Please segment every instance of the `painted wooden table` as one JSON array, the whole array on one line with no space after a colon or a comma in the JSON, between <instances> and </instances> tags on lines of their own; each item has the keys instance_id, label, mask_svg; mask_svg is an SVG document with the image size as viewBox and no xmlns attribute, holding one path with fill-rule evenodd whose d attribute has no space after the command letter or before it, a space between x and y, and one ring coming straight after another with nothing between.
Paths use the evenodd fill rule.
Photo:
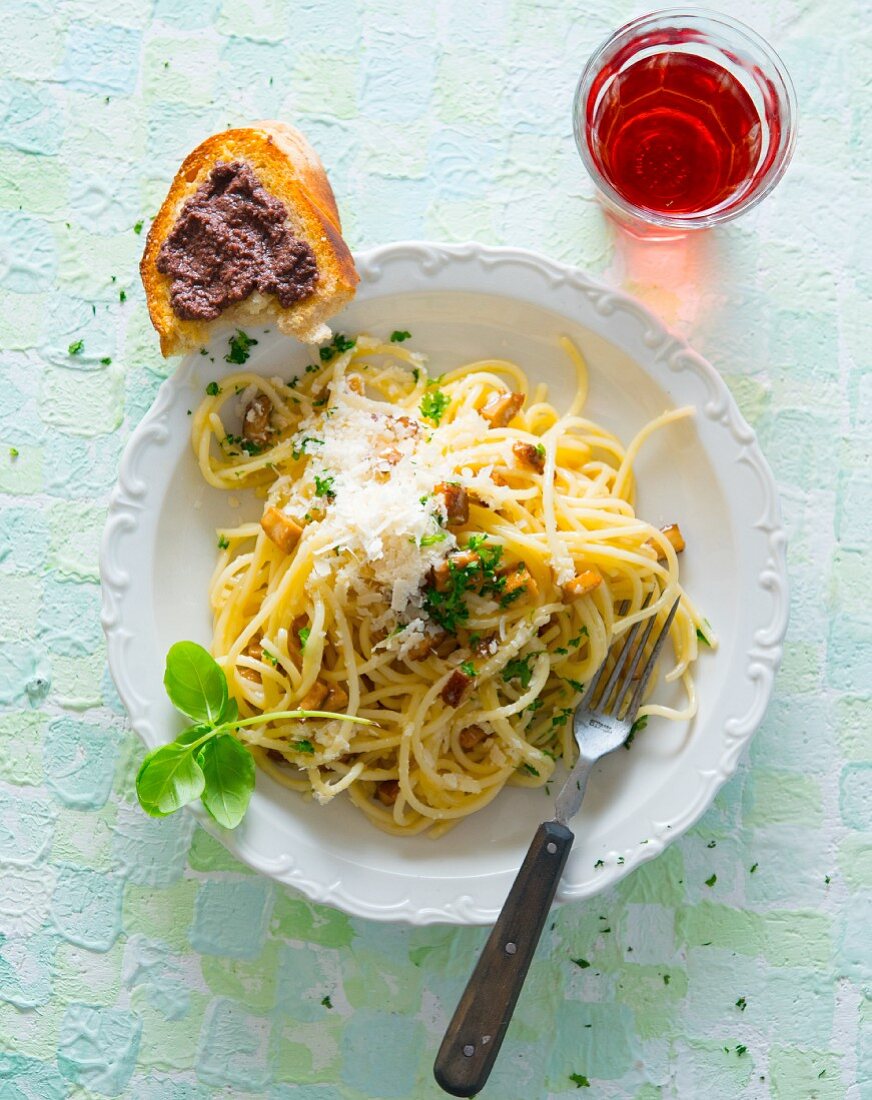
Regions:
<instances>
[{"instance_id":1,"label":"painted wooden table","mask_svg":"<svg viewBox=\"0 0 872 1100\"><path fill-rule=\"evenodd\" d=\"M794 165L771 198L743 220L685 243L628 247L604 222L570 138L570 98L583 61L606 32L641 10L627 0L585 6L565 0L400 0L5 0L0 85L0 796L0 1096L28 1100L119 1095L137 1100L435 1098L431 1057L484 936L483 930L385 928L314 906L243 869L185 815L155 823L136 808L131 782L140 754L108 677L98 616L97 545L121 449L171 365L160 361L135 271L146 225L182 155L208 132L264 116L297 121L327 162L353 247L414 236L531 246L637 294L718 365L759 436L778 477L791 540L792 622L775 700L748 758L696 829L596 903L559 909L538 956L487 1097L510 1100L587 1095L638 1099L872 1097L869 988L872 909L869 550L872 539L869 190L871 157L869 7L860 0L737 0L728 11L752 23L780 50L797 84L802 122Z\"/></svg>"}]
</instances>

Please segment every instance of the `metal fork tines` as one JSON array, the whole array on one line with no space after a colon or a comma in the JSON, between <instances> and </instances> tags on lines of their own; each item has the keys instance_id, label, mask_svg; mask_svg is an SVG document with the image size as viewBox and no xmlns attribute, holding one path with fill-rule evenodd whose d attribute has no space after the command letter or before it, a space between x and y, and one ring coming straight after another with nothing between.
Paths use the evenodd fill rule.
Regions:
<instances>
[{"instance_id":1,"label":"metal fork tines","mask_svg":"<svg viewBox=\"0 0 872 1100\"><path fill-rule=\"evenodd\" d=\"M654 640L644 665L639 672L639 666L654 631L658 616L654 614L636 623L612 647L613 663L607 677L608 657L603 663L588 687L573 716L573 732L579 747L579 758L557 798L555 819L564 825L579 809L590 772L595 762L624 743L629 735L643 699L644 693L681 600L676 598ZM650 595L642 607L647 607Z\"/></svg>"}]
</instances>

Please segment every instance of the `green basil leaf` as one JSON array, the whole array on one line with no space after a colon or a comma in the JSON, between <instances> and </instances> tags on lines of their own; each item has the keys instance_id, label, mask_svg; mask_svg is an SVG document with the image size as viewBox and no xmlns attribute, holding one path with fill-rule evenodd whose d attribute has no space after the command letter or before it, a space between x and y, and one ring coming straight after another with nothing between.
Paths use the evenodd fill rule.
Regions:
<instances>
[{"instance_id":1,"label":"green basil leaf","mask_svg":"<svg viewBox=\"0 0 872 1100\"><path fill-rule=\"evenodd\" d=\"M167 655L164 683L169 698L177 709L197 722L206 722L212 725L218 725L227 706L228 696L226 677L214 659L202 646L190 641L182 641L173 645Z\"/></svg>"},{"instance_id":2,"label":"green basil leaf","mask_svg":"<svg viewBox=\"0 0 872 1100\"><path fill-rule=\"evenodd\" d=\"M251 752L231 734L220 734L204 745L200 752L199 759L205 779L205 788L201 797L208 812L219 824L229 829L235 828L241 821L247 809L255 784L255 766Z\"/></svg>"},{"instance_id":3,"label":"green basil leaf","mask_svg":"<svg viewBox=\"0 0 872 1100\"><path fill-rule=\"evenodd\" d=\"M229 696L221 716L221 723L233 724L238 719L239 713L237 701Z\"/></svg>"},{"instance_id":4,"label":"green basil leaf","mask_svg":"<svg viewBox=\"0 0 872 1100\"><path fill-rule=\"evenodd\" d=\"M174 744L188 746L199 740L210 731L211 727L207 725L196 724L187 728L175 738Z\"/></svg>"},{"instance_id":5,"label":"green basil leaf","mask_svg":"<svg viewBox=\"0 0 872 1100\"><path fill-rule=\"evenodd\" d=\"M173 743L155 750L147 755L136 777L136 789L140 805L150 816L164 817L201 796L205 782L203 772L189 747L184 744Z\"/></svg>"}]
</instances>

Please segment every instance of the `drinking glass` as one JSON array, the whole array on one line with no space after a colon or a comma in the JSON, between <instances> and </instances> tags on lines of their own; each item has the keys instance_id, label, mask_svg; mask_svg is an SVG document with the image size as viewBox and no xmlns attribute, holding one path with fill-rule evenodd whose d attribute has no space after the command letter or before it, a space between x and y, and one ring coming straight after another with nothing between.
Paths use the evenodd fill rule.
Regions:
<instances>
[{"instance_id":1,"label":"drinking glass","mask_svg":"<svg viewBox=\"0 0 872 1100\"><path fill-rule=\"evenodd\" d=\"M584 164L607 211L630 229L666 236L710 226L734 218L759 203L783 176L791 157L796 137L796 97L789 75L775 51L754 30L720 13L675 8L652 13L630 22L611 35L591 56L578 82L573 105L575 139Z\"/></svg>"}]
</instances>

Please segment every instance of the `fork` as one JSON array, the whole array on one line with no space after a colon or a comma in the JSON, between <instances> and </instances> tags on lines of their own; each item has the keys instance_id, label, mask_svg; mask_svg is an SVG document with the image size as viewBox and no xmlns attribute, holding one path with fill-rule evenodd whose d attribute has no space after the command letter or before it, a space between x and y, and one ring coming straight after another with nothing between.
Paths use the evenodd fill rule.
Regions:
<instances>
[{"instance_id":1,"label":"fork","mask_svg":"<svg viewBox=\"0 0 872 1100\"><path fill-rule=\"evenodd\" d=\"M587 688L573 715L573 731L579 750L578 759L556 800L554 819L540 825L448 1027L434 1064L434 1077L443 1090L457 1097L473 1097L483 1088L495 1062L538 943L575 836L567 824L580 807L592 768L598 760L627 742L646 687L680 602L674 601L640 673L638 667L655 625L656 614L634 624L623 639L610 647L615 659L607 679L608 656Z\"/></svg>"}]
</instances>

